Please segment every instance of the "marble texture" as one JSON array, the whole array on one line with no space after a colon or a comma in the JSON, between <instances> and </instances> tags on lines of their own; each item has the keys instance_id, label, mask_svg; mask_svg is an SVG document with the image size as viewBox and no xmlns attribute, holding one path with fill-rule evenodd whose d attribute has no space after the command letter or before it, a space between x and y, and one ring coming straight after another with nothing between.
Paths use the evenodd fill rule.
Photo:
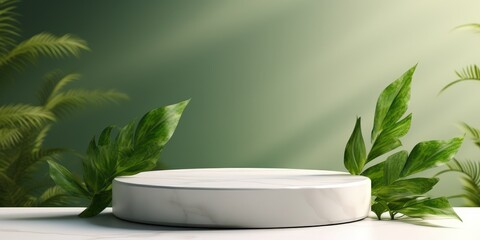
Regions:
<instances>
[{"instance_id":1,"label":"marble texture","mask_svg":"<svg viewBox=\"0 0 480 240\"><path fill-rule=\"evenodd\" d=\"M425 239L444 240L458 239L465 240L478 240L480 233L478 225L480 217L480 208L454 208L458 215L462 218L463 222L455 220L433 220L429 222L421 222L425 226L409 223L404 220L387 220L379 221L374 218L373 214L363 220L345 224L314 227L296 228L252 229L213 229L169 227L154 225L141 224L120 220L112 215L111 208L107 208L104 212L95 217L87 219L76 217L85 208L0 208L0 240L84 240L105 239L126 240L143 239L180 240L185 239L204 240L296 240L324 239L347 240L387 240ZM435 224L443 227L431 227L426 224Z\"/></svg>"},{"instance_id":2,"label":"marble texture","mask_svg":"<svg viewBox=\"0 0 480 240\"><path fill-rule=\"evenodd\" d=\"M314 170L246 168L216 168L212 169L194 169L172 170L145 172L132 176L116 178L113 183L113 214L119 218L131 221L155 224L177 226L212 227L233 228L267 228L313 226L350 222L362 219L368 215L370 200L370 180L362 176L354 176L341 172Z\"/></svg>"}]
</instances>

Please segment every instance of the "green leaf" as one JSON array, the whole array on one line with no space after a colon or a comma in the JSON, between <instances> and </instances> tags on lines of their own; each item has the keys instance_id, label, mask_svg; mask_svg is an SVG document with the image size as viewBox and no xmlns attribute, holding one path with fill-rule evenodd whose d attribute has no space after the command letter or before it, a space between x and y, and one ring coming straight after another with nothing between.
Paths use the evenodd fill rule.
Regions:
<instances>
[{"instance_id":1,"label":"green leaf","mask_svg":"<svg viewBox=\"0 0 480 240\"><path fill-rule=\"evenodd\" d=\"M371 212L372 210L376 215L378 220L381 220L381 217L383 213L388 211L388 209L385 202L377 201L376 201L372 204L371 208Z\"/></svg>"},{"instance_id":2,"label":"green leaf","mask_svg":"<svg viewBox=\"0 0 480 240\"><path fill-rule=\"evenodd\" d=\"M180 118L185 108L189 102L188 100L175 104L155 109L149 112L143 116L138 125L135 132L135 147L141 147L145 144L155 143L158 146L164 146L169 140L173 134L176 128Z\"/></svg>"},{"instance_id":3,"label":"green leaf","mask_svg":"<svg viewBox=\"0 0 480 240\"><path fill-rule=\"evenodd\" d=\"M401 209L397 209L398 212L413 218L421 218L440 217L455 218L461 220L461 219L456 213L453 209L448 201L444 196L439 198L429 199L416 201L416 202Z\"/></svg>"},{"instance_id":4,"label":"green leaf","mask_svg":"<svg viewBox=\"0 0 480 240\"><path fill-rule=\"evenodd\" d=\"M465 123L463 123L462 126L465 132L466 131L471 138L474 143L479 147L480 147L480 129L478 129L469 125Z\"/></svg>"},{"instance_id":5,"label":"green leaf","mask_svg":"<svg viewBox=\"0 0 480 240\"><path fill-rule=\"evenodd\" d=\"M371 182L372 192L374 192L376 188L385 185L384 176L384 170L385 162L381 162L379 163L374 165L368 168L360 174L369 178L370 178Z\"/></svg>"},{"instance_id":6,"label":"green leaf","mask_svg":"<svg viewBox=\"0 0 480 240\"><path fill-rule=\"evenodd\" d=\"M407 160L408 156L408 152L406 151L400 151L388 157L385 161L384 172L383 177L385 185L389 185L395 181L400 178L400 175L403 168Z\"/></svg>"},{"instance_id":7,"label":"green leaf","mask_svg":"<svg viewBox=\"0 0 480 240\"><path fill-rule=\"evenodd\" d=\"M47 189L37 198L35 200L35 206L39 206L43 207L50 206L60 206L68 204L71 199L71 197L67 195L63 189L58 186L54 186Z\"/></svg>"},{"instance_id":8,"label":"green leaf","mask_svg":"<svg viewBox=\"0 0 480 240\"><path fill-rule=\"evenodd\" d=\"M398 180L389 185L379 187L373 194L383 199L388 200L392 200L399 199L412 196L419 196L431 190L436 183L440 180L437 178L413 178L411 179Z\"/></svg>"},{"instance_id":9,"label":"green leaf","mask_svg":"<svg viewBox=\"0 0 480 240\"><path fill-rule=\"evenodd\" d=\"M379 187L387 185L391 183L399 178L399 173L402 169L409 154L405 151L400 151L390 156L384 161L374 165L368 168L360 174L370 178L372 188L372 192L375 192ZM401 167L402 168L396 168Z\"/></svg>"},{"instance_id":10,"label":"green leaf","mask_svg":"<svg viewBox=\"0 0 480 240\"><path fill-rule=\"evenodd\" d=\"M432 167L441 165L446 163L451 160L461 146L463 140L462 136L458 138L454 138L450 140L444 141L438 140L428 141L419 143L415 146L411 152L403 169L401 175L403 177L428 169Z\"/></svg>"},{"instance_id":11,"label":"green leaf","mask_svg":"<svg viewBox=\"0 0 480 240\"><path fill-rule=\"evenodd\" d=\"M57 185L67 192L74 196L81 197L87 197L90 195L80 182L74 176L71 172L61 165L51 160L47 160L49 167L49 172L50 176Z\"/></svg>"},{"instance_id":12,"label":"green leaf","mask_svg":"<svg viewBox=\"0 0 480 240\"><path fill-rule=\"evenodd\" d=\"M453 85L464 81L480 81L480 68L476 65L470 65L459 71L455 71L456 75L460 78L448 84L443 88L440 90L440 94L441 93Z\"/></svg>"},{"instance_id":13,"label":"green leaf","mask_svg":"<svg viewBox=\"0 0 480 240\"><path fill-rule=\"evenodd\" d=\"M399 78L385 88L378 98L375 112L374 123L371 136L371 142L373 143L385 128L391 125L396 123L403 115L406 112L410 98L410 87L413 74L417 66L415 65L407 71Z\"/></svg>"},{"instance_id":14,"label":"green leaf","mask_svg":"<svg viewBox=\"0 0 480 240\"><path fill-rule=\"evenodd\" d=\"M452 162L448 163L448 170L445 171L451 171L458 172L462 174L462 179L461 177L464 192L462 195L466 202L465 206L474 207L480 207L480 162L474 161L459 161L455 159Z\"/></svg>"},{"instance_id":15,"label":"green leaf","mask_svg":"<svg viewBox=\"0 0 480 240\"><path fill-rule=\"evenodd\" d=\"M84 217L95 216L111 203L111 192L113 179L118 176L132 175L144 171L153 170L156 166L164 146L170 139L177 126L184 109L189 102L188 100L179 103L155 109L145 114L138 124L135 131L135 122L131 122L120 129L113 141L111 137L114 127L111 126L104 129L98 139L98 145L93 137L89 145L86 156L83 160L84 179L87 190L93 194L89 207L79 216Z\"/></svg>"},{"instance_id":16,"label":"green leaf","mask_svg":"<svg viewBox=\"0 0 480 240\"><path fill-rule=\"evenodd\" d=\"M89 205L79 216L85 218L92 217L97 215L103 211L106 207L108 207L111 202L112 198L112 191L110 190L94 194Z\"/></svg>"},{"instance_id":17,"label":"green leaf","mask_svg":"<svg viewBox=\"0 0 480 240\"><path fill-rule=\"evenodd\" d=\"M367 158L367 162L368 162L402 145L402 144L399 138L407 134L410 128L411 122L411 113L408 116L396 123L386 127L380 134L376 139L369 153Z\"/></svg>"},{"instance_id":18,"label":"green leaf","mask_svg":"<svg viewBox=\"0 0 480 240\"><path fill-rule=\"evenodd\" d=\"M347 170L353 175L357 175L361 173L366 162L366 149L361 130L361 118L357 118L355 126L353 131L349 139L345 148L344 157L344 164Z\"/></svg>"},{"instance_id":19,"label":"green leaf","mask_svg":"<svg viewBox=\"0 0 480 240\"><path fill-rule=\"evenodd\" d=\"M119 91L113 90L105 90L107 91L99 90L71 89L66 91L58 93L50 98L49 98L47 103L44 105L46 109L53 113L57 117L63 117L82 108L85 108L88 104L92 104L99 105L107 103L116 103L122 100L127 100L129 96Z\"/></svg>"}]
</instances>

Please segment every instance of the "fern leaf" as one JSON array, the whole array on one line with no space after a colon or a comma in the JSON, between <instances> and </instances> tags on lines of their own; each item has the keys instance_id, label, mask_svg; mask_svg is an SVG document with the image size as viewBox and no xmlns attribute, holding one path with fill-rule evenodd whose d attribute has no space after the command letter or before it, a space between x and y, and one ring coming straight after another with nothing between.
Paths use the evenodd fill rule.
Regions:
<instances>
[{"instance_id":1,"label":"fern leaf","mask_svg":"<svg viewBox=\"0 0 480 240\"><path fill-rule=\"evenodd\" d=\"M56 70L51 72L44 77L44 83L38 95L39 100L41 105L45 105L48 101L60 92L65 86L71 82L80 79L80 74L73 73L71 74L65 74L59 70Z\"/></svg>"},{"instance_id":2,"label":"fern leaf","mask_svg":"<svg viewBox=\"0 0 480 240\"><path fill-rule=\"evenodd\" d=\"M476 145L480 147L480 129L478 129L469 125L465 123L462 123L462 127L466 132L466 133L470 135L471 139L473 140Z\"/></svg>"},{"instance_id":3,"label":"fern leaf","mask_svg":"<svg viewBox=\"0 0 480 240\"><path fill-rule=\"evenodd\" d=\"M38 133L33 142L32 153L37 153L35 152L41 151L42 147L44 141L47 136L49 129L50 131L51 125L47 125L41 129Z\"/></svg>"},{"instance_id":4,"label":"fern leaf","mask_svg":"<svg viewBox=\"0 0 480 240\"><path fill-rule=\"evenodd\" d=\"M11 147L20 141L23 136L22 132L15 128L0 128L0 149L6 149Z\"/></svg>"},{"instance_id":5,"label":"fern leaf","mask_svg":"<svg viewBox=\"0 0 480 240\"><path fill-rule=\"evenodd\" d=\"M45 106L45 108L53 113L57 117L62 117L80 108L86 107L87 104L101 104L109 102L117 102L121 100L125 100L129 98L126 94L113 90L101 91L103 90L94 90L75 89L62 92L57 94L49 100Z\"/></svg>"},{"instance_id":6,"label":"fern leaf","mask_svg":"<svg viewBox=\"0 0 480 240\"><path fill-rule=\"evenodd\" d=\"M53 115L45 110L41 107L21 104L16 104L14 105L10 105L0 106L0 126L9 126L23 128L38 127L47 121L55 119Z\"/></svg>"},{"instance_id":7,"label":"fern leaf","mask_svg":"<svg viewBox=\"0 0 480 240\"><path fill-rule=\"evenodd\" d=\"M82 50L89 50L87 44L84 40L66 33L64 36L58 36L48 33L39 33L24 41L15 46L13 49L0 59L0 66L3 67L7 65L14 68L16 70L20 70L28 63L35 62L39 56L46 56L55 58L59 58L69 56L78 56Z\"/></svg>"},{"instance_id":8,"label":"fern leaf","mask_svg":"<svg viewBox=\"0 0 480 240\"><path fill-rule=\"evenodd\" d=\"M480 207L480 162L468 161L459 161L455 159L450 163L448 164L449 170L459 172L463 174L462 181L464 192L463 196L467 201L466 206L473 206Z\"/></svg>"},{"instance_id":9,"label":"fern leaf","mask_svg":"<svg viewBox=\"0 0 480 240\"><path fill-rule=\"evenodd\" d=\"M48 112L44 108L36 106L26 105L21 104L12 105L0 106L0 149L6 149L20 142L21 140L27 132L31 132L33 128L40 128L50 121L54 121L55 119L52 113Z\"/></svg>"},{"instance_id":10,"label":"fern leaf","mask_svg":"<svg viewBox=\"0 0 480 240\"><path fill-rule=\"evenodd\" d=\"M20 31L18 27L18 22L15 17L18 15L14 11L16 8L16 6L12 5L18 1L12 0L8 0L6 1L0 1L0 53L4 54L8 52L10 48L14 46L16 42L14 38L19 36Z\"/></svg>"},{"instance_id":11,"label":"fern leaf","mask_svg":"<svg viewBox=\"0 0 480 240\"><path fill-rule=\"evenodd\" d=\"M68 204L69 202L70 197L59 187L58 186L54 186L47 189L37 198L35 200L35 205L43 207L48 206L59 206Z\"/></svg>"},{"instance_id":12,"label":"fern leaf","mask_svg":"<svg viewBox=\"0 0 480 240\"><path fill-rule=\"evenodd\" d=\"M480 81L480 68L476 65L471 65L466 67L459 71L455 71L455 72L459 79L456 80L448 84L444 87L441 89L440 93L444 91L451 86L460 82L467 81Z\"/></svg>"},{"instance_id":13,"label":"fern leaf","mask_svg":"<svg viewBox=\"0 0 480 240\"><path fill-rule=\"evenodd\" d=\"M460 25L454 28L453 30L464 30L462 29L468 30L472 30L476 32L480 33L480 24L476 23L468 23L470 24L466 24Z\"/></svg>"}]
</instances>

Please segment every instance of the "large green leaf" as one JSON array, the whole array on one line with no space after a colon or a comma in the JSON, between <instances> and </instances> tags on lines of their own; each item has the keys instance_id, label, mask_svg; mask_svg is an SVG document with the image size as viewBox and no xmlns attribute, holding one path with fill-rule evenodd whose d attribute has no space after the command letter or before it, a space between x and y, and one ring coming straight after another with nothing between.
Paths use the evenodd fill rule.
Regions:
<instances>
[{"instance_id":1,"label":"large green leaf","mask_svg":"<svg viewBox=\"0 0 480 240\"><path fill-rule=\"evenodd\" d=\"M373 194L383 199L390 200L400 199L402 198L414 196L419 196L431 190L433 187L439 180L438 178L413 178L411 179L398 180L389 185L379 187Z\"/></svg>"},{"instance_id":2,"label":"large green leaf","mask_svg":"<svg viewBox=\"0 0 480 240\"><path fill-rule=\"evenodd\" d=\"M110 190L106 190L108 191L103 191L99 193L94 194L89 205L89 206L78 216L87 218L88 217L92 217L97 215L103 211L106 207L108 207L111 202L112 198L112 191Z\"/></svg>"},{"instance_id":3,"label":"large green leaf","mask_svg":"<svg viewBox=\"0 0 480 240\"><path fill-rule=\"evenodd\" d=\"M400 173L406 161L408 154L406 151L400 151L390 156L384 161L374 165L368 168L360 174L364 176L369 177L371 181L372 191L373 193L378 187L388 185L400 177Z\"/></svg>"},{"instance_id":4,"label":"large green leaf","mask_svg":"<svg viewBox=\"0 0 480 240\"><path fill-rule=\"evenodd\" d=\"M384 170L385 162L381 162L379 163L374 165L368 168L360 174L369 178L370 178L371 182L372 192L377 188L384 185L385 181L384 180Z\"/></svg>"},{"instance_id":5,"label":"large green leaf","mask_svg":"<svg viewBox=\"0 0 480 240\"><path fill-rule=\"evenodd\" d=\"M385 185L389 185L395 181L400 178L400 175L403 168L407 160L408 156L408 152L406 151L400 151L388 157L385 162L384 168L384 172L383 176L384 182Z\"/></svg>"},{"instance_id":6,"label":"large green leaf","mask_svg":"<svg viewBox=\"0 0 480 240\"><path fill-rule=\"evenodd\" d=\"M56 184L64 190L70 194L77 197L88 197L89 195L88 190L87 192L82 183L67 169L61 165L51 160L47 160L49 167L49 172L51 177Z\"/></svg>"},{"instance_id":7,"label":"large green leaf","mask_svg":"<svg viewBox=\"0 0 480 240\"><path fill-rule=\"evenodd\" d=\"M444 196L439 198L429 199L416 201L416 202L401 209L398 209L397 211L410 217L420 218L433 217L440 217L455 218L461 220L461 219L456 213L451 206L448 200Z\"/></svg>"},{"instance_id":8,"label":"large green leaf","mask_svg":"<svg viewBox=\"0 0 480 240\"><path fill-rule=\"evenodd\" d=\"M366 149L361 130L361 118L357 118L355 126L350 138L347 143L344 154L344 164L347 170L352 174L357 175L361 173L366 162Z\"/></svg>"},{"instance_id":9,"label":"large green leaf","mask_svg":"<svg viewBox=\"0 0 480 240\"><path fill-rule=\"evenodd\" d=\"M460 147L463 141L463 137L460 137L445 141L437 140L427 141L419 143L415 146L411 152L403 169L401 175L402 177L410 175L430 168L434 166L438 166L446 163L453 158L456 153Z\"/></svg>"},{"instance_id":10,"label":"large green leaf","mask_svg":"<svg viewBox=\"0 0 480 240\"><path fill-rule=\"evenodd\" d=\"M376 139L372 146L367 158L367 162L368 162L402 145L402 144L399 138L407 134L410 128L411 122L411 113L408 116L398 122L386 127L380 134Z\"/></svg>"},{"instance_id":11,"label":"large green leaf","mask_svg":"<svg viewBox=\"0 0 480 240\"><path fill-rule=\"evenodd\" d=\"M144 115L138 124L135 133L135 146L140 147L145 146L145 144L155 143L159 146L165 145L169 140L173 134L176 128L180 118L185 108L189 102L189 99L175 104L155 109L151 111Z\"/></svg>"},{"instance_id":12,"label":"large green leaf","mask_svg":"<svg viewBox=\"0 0 480 240\"><path fill-rule=\"evenodd\" d=\"M98 144L93 138L87 150L87 155L83 161L84 179L86 187L92 196L90 206L79 216L84 217L90 217L98 214L106 207L110 204L112 183L113 179L118 176L132 175L140 172L154 169L158 161L165 144L170 140L177 126L184 109L189 102L188 100L171 105L155 109L145 114L138 124L134 132L135 122L131 122L122 128L112 141L112 132L115 127L108 127L103 130L98 139Z\"/></svg>"},{"instance_id":13,"label":"large green leaf","mask_svg":"<svg viewBox=\"0 0 480 240\"><path fill-rule=\"evenodd\" d=\"M372 204L371 209L371 211L375 213L377 217L378 220L381 220L381 216L383 213L388 211L388 206L387 208L386 202L382 201L376 201Z\"/></svg>"},{"instance_id":14,"label":"large green leaf","mask_svg":"<svg viewBox=\"0 0 480 240\"><path fill-rule=\"evenodd\" d=\"M401 118L408 108L408 104L410 99L410 87L413 74L417 66L415 65L407 71L399 78L385 88L378 98L376 107L375 112L374 123L371 135L371 142L373 143L385 128L394 124Z\"/></svg>"}]
</instances>

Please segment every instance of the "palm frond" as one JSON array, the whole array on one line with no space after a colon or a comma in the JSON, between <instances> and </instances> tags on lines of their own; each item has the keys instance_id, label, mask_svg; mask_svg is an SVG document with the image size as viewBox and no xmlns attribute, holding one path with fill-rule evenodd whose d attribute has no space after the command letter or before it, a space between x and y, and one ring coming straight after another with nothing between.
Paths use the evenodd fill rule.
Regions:
<instances>
[{"instance_id":1,"label":"palm frond","mask_svg":"<svg viewBox=\"0 0 480 240\"><path fill-rule=\"evenodd\" d=\"M65 86L71 82L80 79L80 74L73 73L69 74L64 74L61 70L56 70L47 74L44 78L44 83L41 88L38 95L39 100L41 105L45 105L48 101L60 92Z\"/></svg>"},{"instance_id":2,"label":"palm frond","mask_svg":"<svg viewBox=\"0 0 480 240\"><path fill-rule=\"evenodd\" d=\"M59 206L68 204L70 198L62 189L57 186L55 186L47 189L37 198L35 200L35 206L39 206L43 207L48 206Z\"/></svg>"},{"instance_id":3,"label":"palm frond","mask_svg":"<svg viewBox=\"0 0 480 240\"><path fill-rule=\"evenodd\" d=\"M53 114L41 107L21 104L16 104L14 105L10 105L0 106L0 149L6 149L11 147L20 142L27 132L28 133L34 132L33 128L41 128L49 122L56 120Z\"/></svg>"},{"instance_id":4,"label":"palm frond","mask_svg":"<svg viewBox=\"0 0 480 240\"><path fill-rule=\"evenodd\" d=\"M87 44L84 40L66 33L64 36L58 36L48 33L39 33L24 41L15 46L13 49L0 59L0 67L8 66L12 67L16 70L20 70L28 63L35 62L39 56L46 56L55 58L59 58L69 56L78 56L82 50L89 50Z\"/></svg>"},{"instance_id":5,"label":"palm frond","mask_svg":"<svg viewBox=\"0 0 480 240\"><path fill-rule=\"evenodd\" d=\"M480 162L470 161L459 161L454 159L447 165L450 170L453 171L459 172L463 174L462 179L463 187L464 191L463 196L466 200L466 205L469 206L476 206L476 207L480 206Z\"/></svg>"},{"instance_id":6,"label":"palm frond","mask_svg":"<svg viewBox=\"0 0 480 240\"><path fill-rule=\"evenodd\" d=\"M54 116L50 112L46 111L41 107L22 104L15 104L13 105L8 105L0 106L0 126L10 126L22 128L38 127L42 125L47 121L55 120Z\"/></svg>"},{"instance_id":7,"label":"palm frond","mask_svg":"<svg viewBox=\"0 0 480 240\"><path fill-rule=\"evenodd\" d=\"M467 24L463 24L458 26L453 29L454 30L472 30L478 33L480 33L480 24L478 23L471 23Z\"/></svg>"},{"instance_id":8,"label":"palm frond","mask_svg":"<svg viewBox=\"0 0 480 240\"><path fill-rule=\"evenodd\" d=\"M14 46L16 42L14 38L19 36L18 22L15 17L18 15L13 11L17 8L13 4L17 2L16 0L7 0L3 1L0 1L0 54L4 54L8 52L10 48Z\"/></svg>"},{"instance_id":9,"label":"palm frond","mask_svg":"<svg viewBox=\"0 0 480 240\"><path fill-rule=\"evenodd\" d=\"M0 128L0 149L6 149L11 147L17 143L20 142L23 136L22 132L15 128Z\"/></svg>"},{"instance_id":10,"label":"palm frond","mask_svg":"<svg viewBox=\"0 0 480 240\"><path fill-rule=\"evenodd\" d=\"M465 123L462 123L462 127L471 138L474 143L478 146L480 147L480 129L478 129L469 125Z\"/></svg>"},{"instance_id":11,"label":"palm frond","mask_svg":"<svg viewBox=\"0 0 480 240\"><path fill-rule=\"evenodd\" d=\"M73 89L63 92L57 94L49 100L45 106L45 108L53 113L57 117L62 117L80 108L84 107L88 104L103 104L109 102L116 102L128 99L128 95L118 91L114 90L106 90L108 91L98 90Z\"/></svg>"},{"instance_id":12,"label":"palm frond","mask_svg":"<svg viewBox=\"0 0 480 240\"><path fill-rule=\"evenodd\" d=\"M448 84L444 87L441 89L440 93L444 91L451 86L460 82L467 81L480 81L480 68L476 65L471 65L466 67L459 71L455 71L455 72L459 79L456 80Z\"/></svg>"},{"instance_id":13,"label":"palm frond","mask_svg":"<svg viewBox=\"0 0 480 240\"><path fill-rule=\"evenodd\" d=\"M38 133L33 142L32 151L34 153L40 151L41 151L42 147L44 141L47 136L49 129L50 131L51 125L47 125L41 129Z\"/></svg>"}]
</instances>

